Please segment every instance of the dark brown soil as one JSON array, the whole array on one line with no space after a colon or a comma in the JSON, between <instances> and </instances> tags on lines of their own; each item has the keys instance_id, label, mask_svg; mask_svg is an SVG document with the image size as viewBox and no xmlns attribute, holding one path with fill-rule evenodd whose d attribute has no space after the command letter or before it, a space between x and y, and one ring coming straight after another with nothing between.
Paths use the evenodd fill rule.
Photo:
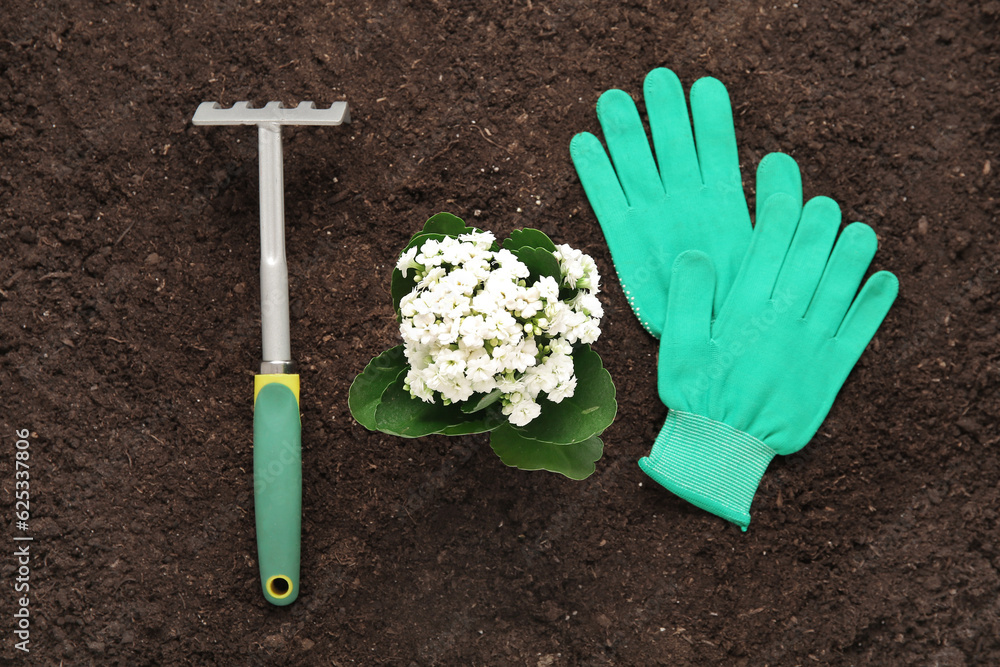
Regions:
<instances>
[{"instance_id":1,"label":"dark brown soil","mask_svg":"<svg viewBox=\"0 0 1000 667\"><path fill-rule=\"evenodd\" d=\"M1000 4L994 1L791 2L620 2L430 0L238 2L11 0L0 13L0 481L7 511L0 616L3 661L28 665L946 665L1000 665L1000 460L998 216L1000 212ZM655 344L633 317L614 277L609 253L569 159L573 133L598 129L593 104L611 86L638 93L648 69L672 67L687 86L705 74L721 78L732 94L746 185L764 153L785 150L802 164L806 195L827 194L842 202L847 218L872 224L882 241L874 267L898 273L901 296L810 447L773 464L760 489L748 533L675 499L637 468L666 414L655 393ZM619 388L620 410L596 474L584 482L504 468L481 436L403 440L363 430L349 415L346 390L369 358L397 341L386 279L399 247L429 215L446 209L499 234L532 225L595 256L605 277L606 331L597 347ZM294 350L303 374L304 498L302 596L288 608L271 608L258 592L252 498L251 386L259 354L256 140L250 128L194 128L189 120L200 101L350 101L354 123L337 129L286 129L285 171ZM14 433L31 430L31 653L14 650Z\"/></svg>"}]
</instances>

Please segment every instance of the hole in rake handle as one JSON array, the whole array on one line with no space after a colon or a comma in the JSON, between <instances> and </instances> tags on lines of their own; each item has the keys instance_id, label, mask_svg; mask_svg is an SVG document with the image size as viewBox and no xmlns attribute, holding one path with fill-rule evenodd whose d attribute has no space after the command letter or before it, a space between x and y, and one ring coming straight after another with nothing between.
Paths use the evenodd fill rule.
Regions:
<instances>
[{"instance_id":1,"label":"hole in rake handle","mask_svg":"<svg viewBox=\"0 0 1000 667\"><path fill-rule=\"evenodd\" d=\"M280 599L284 598L291 594L293 586L291 580L287 577L283 575L276 575L269 578L266 585L267 592L274 597Z\"/></svg>"}]
</instances>

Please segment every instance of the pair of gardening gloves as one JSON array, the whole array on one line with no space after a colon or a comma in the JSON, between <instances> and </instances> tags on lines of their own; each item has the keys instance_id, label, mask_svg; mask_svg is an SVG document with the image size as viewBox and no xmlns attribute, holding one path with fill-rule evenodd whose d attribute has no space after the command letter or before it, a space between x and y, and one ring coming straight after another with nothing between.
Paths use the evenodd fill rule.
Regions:
<instances>
[{"instance_id":1,"label":"pair of gardening gloves","mask_svg":"<svg viewBox=\"0 0 1000 667\"><path fill-rule=\"evenodd\" d=\"M652 149L632 97L617 89L600 96L597 113L608 151L594 135L585 132L572 138L571 157L608 243L625 296L645 329L659 340L658 394L670 412L648 455L638 465L659 484L688 501L746 529L750 521L749 509L761 478L774 456L796 453L809 442L828 413L841 386L886 315L899 290L895 275L880 270L861 285L878 244L872 228L856 221L840 231L841 211L836 201L819 196L803 204L800 172L793 158L780 153L768 154L757 167L756 226L752 225L743 191L731 106L726 88L714 78L699 79L690 90L691 123L682 85L674 73L661 67L647 74L643 94L652 138Z\"/></svg>"}]
</instances>

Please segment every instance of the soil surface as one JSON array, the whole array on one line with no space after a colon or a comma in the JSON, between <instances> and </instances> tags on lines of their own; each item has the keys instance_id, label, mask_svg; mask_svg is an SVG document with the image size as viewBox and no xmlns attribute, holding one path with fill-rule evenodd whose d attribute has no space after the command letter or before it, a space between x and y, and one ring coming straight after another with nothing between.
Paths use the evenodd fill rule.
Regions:
<instances>
[{"instance_id":1,"label":"soil surface","mask_svg":"<svg viewBox=\"0 0 1000 667\"><path fill-rule=\"evenodd\" d=\"M1000 2L930 0L822 3L401 0L346 1L10 0L0 16L0 482L6 511L0 601L3 663L15 665L943 665L1000 665L1000 457L998 216L1000 212ZM593 108L601 91L618 86L641 100L642 77L656 65L673 68L687 87L701 76L717 76L730 90L751 211L754 168L766 152L787 151L802 165L806 196L828 195L876 230L882 244L872 269L890 269L901 279L901 295L810 447L773 463L758 492L748 533L685 503L652 483L637 466L667 414L655 391L655 344L631 314L567 150L573 133L599 130ZM372 356L397 342L387 279L399 248L428 216L445 209L501 236L529 225L595 256L604 278L605 332L596 347L619 387L619 411L595 475L583 482L503 467L482 436L404 440L366 431L352 420L346 401L349 384ZM205 101L349 101L354 123L345 127L285 129L285 181L294 355L301 365L304 457L303 594L290 608L272 608L259 593L253 518L251 384L260 356L256 144L252 128L194 128L190 116ZM17 547L30 544L30 654L15 649ZM30 529L14 524L16 430L30 430Z\"/></svg>"}]
</instances>

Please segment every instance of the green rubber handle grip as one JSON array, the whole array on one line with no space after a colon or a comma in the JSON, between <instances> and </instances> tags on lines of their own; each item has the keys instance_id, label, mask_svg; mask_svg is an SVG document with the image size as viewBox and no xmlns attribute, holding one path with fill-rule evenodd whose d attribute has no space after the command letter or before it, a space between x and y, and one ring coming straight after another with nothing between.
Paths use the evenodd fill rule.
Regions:
<instances>
[{"instance_id":1,"label":"green rubber handle grip","mask_svg":"<svg viewBox=\"0 0 1000 667\"><path fill-rule=\"evenodd\" d=\"M302 514L301 425L299 411L297 375L257 375L254 411L254 487L258 558L261 584L265 598L272 604L282 606L292 603L299 594L301 518Z\"/></svg>"}]
</instances>

